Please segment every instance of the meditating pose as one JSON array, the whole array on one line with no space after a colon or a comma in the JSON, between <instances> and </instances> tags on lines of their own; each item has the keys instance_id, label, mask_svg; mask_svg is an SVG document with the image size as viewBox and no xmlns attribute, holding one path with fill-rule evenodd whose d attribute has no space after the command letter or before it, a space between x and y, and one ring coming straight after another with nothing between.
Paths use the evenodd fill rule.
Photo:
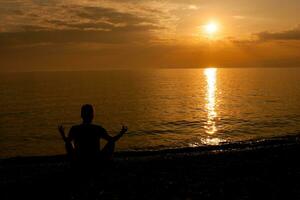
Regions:
<instances>
[{"instance_id":1,"label":"meditating pose","mask_svg":"<svg viewBox=\"0 0 300 200\"><path fill-rule=\"evenodd\" d=\"M99 125L92 124L94 116L94 111L92 105L87 104L82 106L81 110L82 124L73 126L72 126L67 137L65 134L64 128L61 124L58 128L60 132L65 143L67 154L69 158L73 161L77 161L80 163L91 164L100 161L110 160L113 154L116 141L120 139L127 130L127 126L123 126L119 134L113 137L109 135L105 129ZM101 150L100 147L100 139L104 138L107 142L106 146Z\"/></svg>"}]
</instances>

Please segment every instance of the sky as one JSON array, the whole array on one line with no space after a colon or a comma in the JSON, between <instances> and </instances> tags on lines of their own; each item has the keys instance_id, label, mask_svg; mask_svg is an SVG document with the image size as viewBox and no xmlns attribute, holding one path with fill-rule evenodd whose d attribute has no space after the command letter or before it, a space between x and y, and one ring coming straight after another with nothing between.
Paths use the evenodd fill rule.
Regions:
<instances>
[{"instance_id":1,"label":"sky","mask_svg":"<svg viewBox=\"0 0 300 200\"><path fill-rule=\"evenodd\" d=\"M300 0L294 0L285 1L279 0L142 0L48 0L0 0L0 71L86 70L132 68L190 68L213 67L300 67ZM204 27L212 22L218 27L216 32L209 34Z\"/></svg>"}]
</instances>

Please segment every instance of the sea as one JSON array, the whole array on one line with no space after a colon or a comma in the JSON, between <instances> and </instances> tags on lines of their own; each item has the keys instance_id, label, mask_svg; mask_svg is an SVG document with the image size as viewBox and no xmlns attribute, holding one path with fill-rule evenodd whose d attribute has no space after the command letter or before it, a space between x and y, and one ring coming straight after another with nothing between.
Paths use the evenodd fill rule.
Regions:
<instances>
[{"instance_id":1,"label":"sea","mask_svg":"<svg viewBox=\"0 0 300 200\"><path fill-rule=\"evenodd\" d=\"M71 126L81 123L80 112L82 104L93 104L95 111L95 117L93 123L101 125L112 135L116 135L124 124L128 127L128 132L117 142L116 151L133 151L156 150L217 145L246 141L259 140L280 136L300 134L300 68L218 68L210 67L201 69L141 69L119 70L81 71L34 72L0 72L0 158L23 156L32 156L55 155L65 153L64 145L57 129L58 125L63 125L67 133ZM100 142L105 145L105 140Z\"/></svg>"}]
</instances>

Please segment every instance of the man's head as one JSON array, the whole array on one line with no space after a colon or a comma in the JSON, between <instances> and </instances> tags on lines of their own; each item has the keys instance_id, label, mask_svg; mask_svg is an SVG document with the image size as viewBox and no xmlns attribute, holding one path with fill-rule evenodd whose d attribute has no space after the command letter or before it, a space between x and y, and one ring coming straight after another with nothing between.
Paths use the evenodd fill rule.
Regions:
<instances>
[{"instance_id":1,"label":"man's head","mask_svg":"<svg viewBox=\"0 0 300 200\"><path fill-rule=\"evenodd\" d=\"M81 116L83 120L84 123L91 123L93 119L94 115L94 113L93 106L89 104L86 104L82 106L81 111Z\"/></svg>"}]
</instances>

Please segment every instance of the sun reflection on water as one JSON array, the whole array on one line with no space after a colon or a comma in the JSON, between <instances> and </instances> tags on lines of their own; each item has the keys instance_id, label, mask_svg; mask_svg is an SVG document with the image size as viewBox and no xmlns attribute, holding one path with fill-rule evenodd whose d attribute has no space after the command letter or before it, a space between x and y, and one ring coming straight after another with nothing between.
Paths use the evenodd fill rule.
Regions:
<instances>
[{"instance_id":1,"label":"sun reflection on water","mask_svg":"<svg viewBox=\"0 0 300 200\"><path fill-rule=\"evenodd\" d=\"M216 89L217 91L216 82L217 81L216 79L217 69L215 68L206 68L204 71L204 76L205 74L207 84L206 101L207 121L205 126L206 132L207 134L212 135L217 132L216 121L217 114L216 109Z\"/></svg>"}]
</instances>

